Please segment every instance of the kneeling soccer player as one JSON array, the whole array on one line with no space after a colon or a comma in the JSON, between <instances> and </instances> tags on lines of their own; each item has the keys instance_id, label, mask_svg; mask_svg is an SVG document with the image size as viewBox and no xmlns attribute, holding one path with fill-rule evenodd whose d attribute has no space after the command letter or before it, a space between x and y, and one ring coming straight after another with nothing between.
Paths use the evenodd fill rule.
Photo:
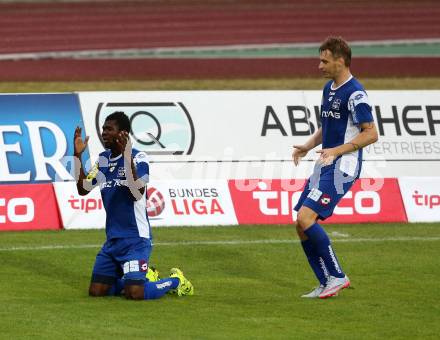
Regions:
<instances>
[{"instance_id":1,"label":"kneeling soccer player","mask_svg":"<svg viewBox=\"0 0 440 340\"><path fill-rule=\"evenodd\" d=\"M156 299L173 290L179 295L193 295L194 289L191 283L178 268L171 269L170 277L154 282L146 279L152 244L151 228L146 210L146 192L145 188L148 181L149 169L146 153L133 149L129 138L130 128L129 118L122 112L114 112L107 117L102 128L102 140L106 150L99 155L99 159L86 177L81 157L87 145L88 137L83 140L81 136L81 128L77 127L74 134L74 152L77 174L77 187L79 195L86 195L95 187L99 185L104 207L106 211L106 241L96 257L89 289L89 296L105 296L123 291L126 298L139 300L144 299Z\"/></svg>"}]
</instances>

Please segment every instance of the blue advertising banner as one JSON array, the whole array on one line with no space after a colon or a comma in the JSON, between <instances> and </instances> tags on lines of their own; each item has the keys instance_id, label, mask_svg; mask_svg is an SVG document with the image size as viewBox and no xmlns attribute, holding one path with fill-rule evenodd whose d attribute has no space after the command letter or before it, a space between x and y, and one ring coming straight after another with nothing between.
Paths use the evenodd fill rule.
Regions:
<instances>
[{"instance_id":1,"label":"blue advertising banner","mask_svg":"<svg viewBox=\"0 0 440 340\"><path fill-rule=\"evenodd\" d=\"M73 180L71 169L73 162L73 135L76 126L80 126L85 132L78 96L74 94L28 94L0 95L0 184L23 183L38 183ZM89 154L87 149L83 156L85 161L89 159Z\"/></svg>"}]
</instances>

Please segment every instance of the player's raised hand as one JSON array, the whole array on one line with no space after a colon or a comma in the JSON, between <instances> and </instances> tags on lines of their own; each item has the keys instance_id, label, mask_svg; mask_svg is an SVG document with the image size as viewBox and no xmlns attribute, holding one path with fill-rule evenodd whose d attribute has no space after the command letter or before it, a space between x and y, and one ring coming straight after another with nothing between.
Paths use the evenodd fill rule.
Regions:
<instances>
[{"instance_id":1,"label":"player's raised hand","mask_svg":"<svg viewBox=\"0 0 440 340\"><path fill-rule=\"evenodd\" d=\"M116 143L118 146L119 151L125 155L131 157L132 147L128 132L126 131L120 131L116 139Z\"/></svg>"},{"instance_id":2,"label":"player's raised hand","mask_svg":"<svg viewBox=\"0 0 440 340\"><path fill-rule=\"evenodd\" d=\"M86 136L84 141L81 136L82 132L82 131L81 127L77 126L74 132L74 155L76 156L80 156L84 151L87 146L89 138L89 136Z\"/></svg>"},{"instance_id":3,"label":"player's raised hand","mask_svg":"<svg viewBox=\"0 0 440 340\"><path fill-rule=\"evenodd\" d=\"M300 159L306 155L308 153L309 149L303 145L294 145L293 147L294 149L292 154L292 158L294 162L295 166L298 166Z\"/></svg>"}]
</instances>

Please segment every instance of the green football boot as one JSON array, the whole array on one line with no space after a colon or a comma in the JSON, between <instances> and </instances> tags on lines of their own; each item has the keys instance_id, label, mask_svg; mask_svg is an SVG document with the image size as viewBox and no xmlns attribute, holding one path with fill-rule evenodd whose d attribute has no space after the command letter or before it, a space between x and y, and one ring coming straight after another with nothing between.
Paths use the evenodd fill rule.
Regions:
<instances>
[{"instance_id":1,"label":"green football boot","mask_svg":"<svg viewBox=\"0 0 440 340\"><path fill-rule=\"evenodd\" d=\"M154 267L148 267L148 270L146 274L146 278L151 282L155 282L160 280L159 273L159 271Z\"/></svg>"},{"instance_id":2,"label":"green football boot","mask_svg":"<svg viewBox=\"0 0 440 340\"><path fill-rule=\"evenodd\" d=\"M172 268L170 271L170 277L175 277L179 279L180 281L179 286L172 293L176 294L179 296L189 295L193 295L194 293L194 288L192 284L189 280L185 278L182 271L178 268Z\"/></svg>"}]
</instances>

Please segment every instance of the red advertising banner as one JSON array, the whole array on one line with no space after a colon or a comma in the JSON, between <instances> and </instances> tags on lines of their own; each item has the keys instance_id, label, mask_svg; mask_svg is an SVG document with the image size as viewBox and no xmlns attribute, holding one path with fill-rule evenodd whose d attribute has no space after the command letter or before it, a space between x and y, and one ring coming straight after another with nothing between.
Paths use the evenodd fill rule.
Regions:
<instances>
[{"instance_id":1,"label":"red advertising banner","mask_svg":"<svg viewBox=\"0 0 440 340\"><path fill-rule=\"evenodd\" d=\"M364 178L358 180L347 194L342 199L337 206L333 215L324 222L328 223L369 223L392 222L408 222L397 178L373 179L368 179Z\"/></svg>"},{"instance_id":2,"label":"red advertising banner","mask_svg":"<svg viewBox=\"0 0 440 340\"><path fill-rule=\"evenodd\" d=\"M290 224L296 219L296 212L291 213L301 194L305 183L304 179L285 179L262 180L254 179L252 180L230 180L228 184L237 218L239 224ZM407 222L405 211L397 179L391 178L384 179L359 179L339 203L335 209L333 216L327 219L324 223L352 223L375 222Z\"/></svg>"},{"instance_id":3,"label":"red advertising banner","mask_svg":"<svg viewBox=\"0 0 440 340\"><path fill-rule=\"evenodd\" d=\"M25 230L37 230L60 229L61 227L57 203L53 187L51 183L45 184L29 184L7 185L0 185L0 231Z\"/></svg>"}]
</instances>

